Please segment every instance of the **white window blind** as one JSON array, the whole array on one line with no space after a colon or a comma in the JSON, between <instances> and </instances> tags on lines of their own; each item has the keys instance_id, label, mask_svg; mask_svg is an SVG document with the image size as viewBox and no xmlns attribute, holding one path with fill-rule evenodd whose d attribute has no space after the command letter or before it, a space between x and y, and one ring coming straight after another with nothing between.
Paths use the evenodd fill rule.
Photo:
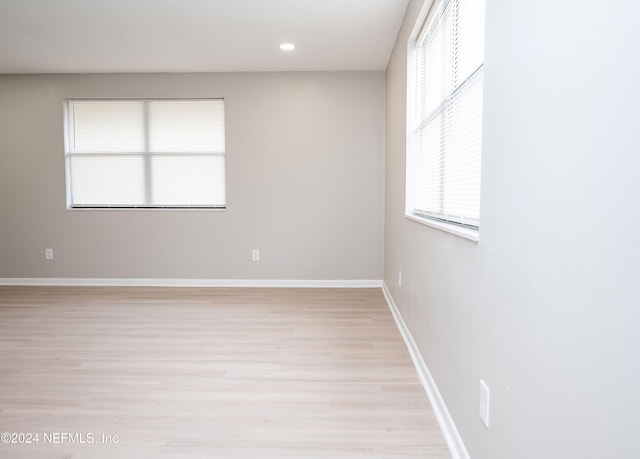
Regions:
<instances>
[{"instance_id":1,"label":"white window blind","mask_svg":"<svg viewBox=\"0 0 640 459\"><path fill-rule=\"evenodd\" d=\"M114 207L119 208L224 208L226 204L225 189L225 121L224 101L219 99L195 100L67 100L67 136L66 159L69 207L78 208Z\"/></svg>"},{"instance_id":2,"label":"white window blind","mask_svg":"<svg viewBox=\"0 0 640 459\"><path fill-rule=\"evenodd\" d=\"M434 4L416 42L417 72L416 102L417 122L416 138L417 152L409 170L413 174L412 207L410 211L415 215L475 228L479 228L483 84L484 44L484 0L441 0Z\"/></svg>"}]
</instances>

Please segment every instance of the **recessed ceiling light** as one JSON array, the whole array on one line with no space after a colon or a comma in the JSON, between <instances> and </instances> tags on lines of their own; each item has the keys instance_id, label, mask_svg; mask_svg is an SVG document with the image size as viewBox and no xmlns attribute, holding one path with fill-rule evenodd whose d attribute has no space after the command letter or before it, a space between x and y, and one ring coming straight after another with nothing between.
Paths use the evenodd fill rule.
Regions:
<instances>
[{"instance_id":1,"label":"recessed ceiling light","mask_svg":"<svg viewBox=\"0 0 640 459\"><path fill-rule=\"evenodd\" d=\"M290 43L284 43L280 45L280 49L286 51L291 51L295 49L295 45Z\"/></svg>"}]
</instances>

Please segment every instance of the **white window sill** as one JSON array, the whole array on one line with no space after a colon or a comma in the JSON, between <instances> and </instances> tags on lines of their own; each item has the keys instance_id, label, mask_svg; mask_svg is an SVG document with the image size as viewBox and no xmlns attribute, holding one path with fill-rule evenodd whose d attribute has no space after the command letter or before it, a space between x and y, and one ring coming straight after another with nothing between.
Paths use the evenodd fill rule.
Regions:
<instances>
[{"instance_id":1,"label":"white window sill","mask_svg":"<svg viewBox=\"0 0 640 459\"><path fill-rule=\"evenodd\" d=\"M475 229L465 227L418 216L409 214L405 214L405 217L410 220L450 233L455 235L475 242L479 242L479 231Z\"/></svg>"},{"instance_id":2,"label":"white window sill","mask_svg":"<svg viewBox=\"0 0 640 459\"><path fill-rule=\"evenodd\" d=\"M228 209L225 208L183 207L115 207L75 207L67 206L66 210L74 212L101 211L141 211L166 212L164 211L173 212L185 212L183 211L192 212L224 212Z\"/></svg>"}]
</instances>

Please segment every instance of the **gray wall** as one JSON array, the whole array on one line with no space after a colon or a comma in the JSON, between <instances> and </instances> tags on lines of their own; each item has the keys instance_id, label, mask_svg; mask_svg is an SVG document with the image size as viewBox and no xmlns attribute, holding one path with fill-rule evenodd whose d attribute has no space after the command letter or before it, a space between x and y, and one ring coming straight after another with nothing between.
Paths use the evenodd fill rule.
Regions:
<instances>
[{"instance_id":1,"label":"gray wall","mask_svg":"<svg viewBox=\"0 0 640 459\"><path fill-rule=\"evenodd\" d=\"M0 278L84 278L257 279L382 279L383 263L384 99L384 72L347 73L253 73L249 74L0 76ZM66 211L63 133L63 102L65 98L106 98L112 97L224 97L226 101L227 211ZM250 262L250 249L261 248L262 262ZM54 261L44 261L44 248L54 248Z\"/></svg>"},{"instance_id":2,"label":"gray wall","mask_svg":"<svg viewBox=\"0 0 640 459\"><path fill-rule=\"evenodd\" d=\"M408 34L424 1L412 0L387 73L385 280L428 365L473 459L640 458L638 431L640 424L640 246L638 239L640 196L640 85L640 29L637 25L640 9L638 2L615 0L610 2L487 0L483 173L480 241L476 243L404 219L405 158L406 48ZM482 377L491 388L491 425L487 431L478 415L479 381ZM403 272L402 288L398 287L397 271Z\"/></svg>"}]
</instances>

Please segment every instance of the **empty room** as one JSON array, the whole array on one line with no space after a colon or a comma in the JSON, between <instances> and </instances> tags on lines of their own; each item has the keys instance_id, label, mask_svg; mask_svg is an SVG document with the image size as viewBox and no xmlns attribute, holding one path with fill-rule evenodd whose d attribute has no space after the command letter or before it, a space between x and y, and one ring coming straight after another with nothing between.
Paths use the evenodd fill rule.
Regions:
<instances>
[{"instance_id":1,"label":"empty room","mask_svg":"<svg viewBox=\"0 0 640 459\"><path fill-rule=\"evenodd\" d=\"M631 0L531 2L513 0L0 0L0 458L443 459L640 458L640 267L640 179L640 27L640 4Z\"/></svg>"}]
</instances>

